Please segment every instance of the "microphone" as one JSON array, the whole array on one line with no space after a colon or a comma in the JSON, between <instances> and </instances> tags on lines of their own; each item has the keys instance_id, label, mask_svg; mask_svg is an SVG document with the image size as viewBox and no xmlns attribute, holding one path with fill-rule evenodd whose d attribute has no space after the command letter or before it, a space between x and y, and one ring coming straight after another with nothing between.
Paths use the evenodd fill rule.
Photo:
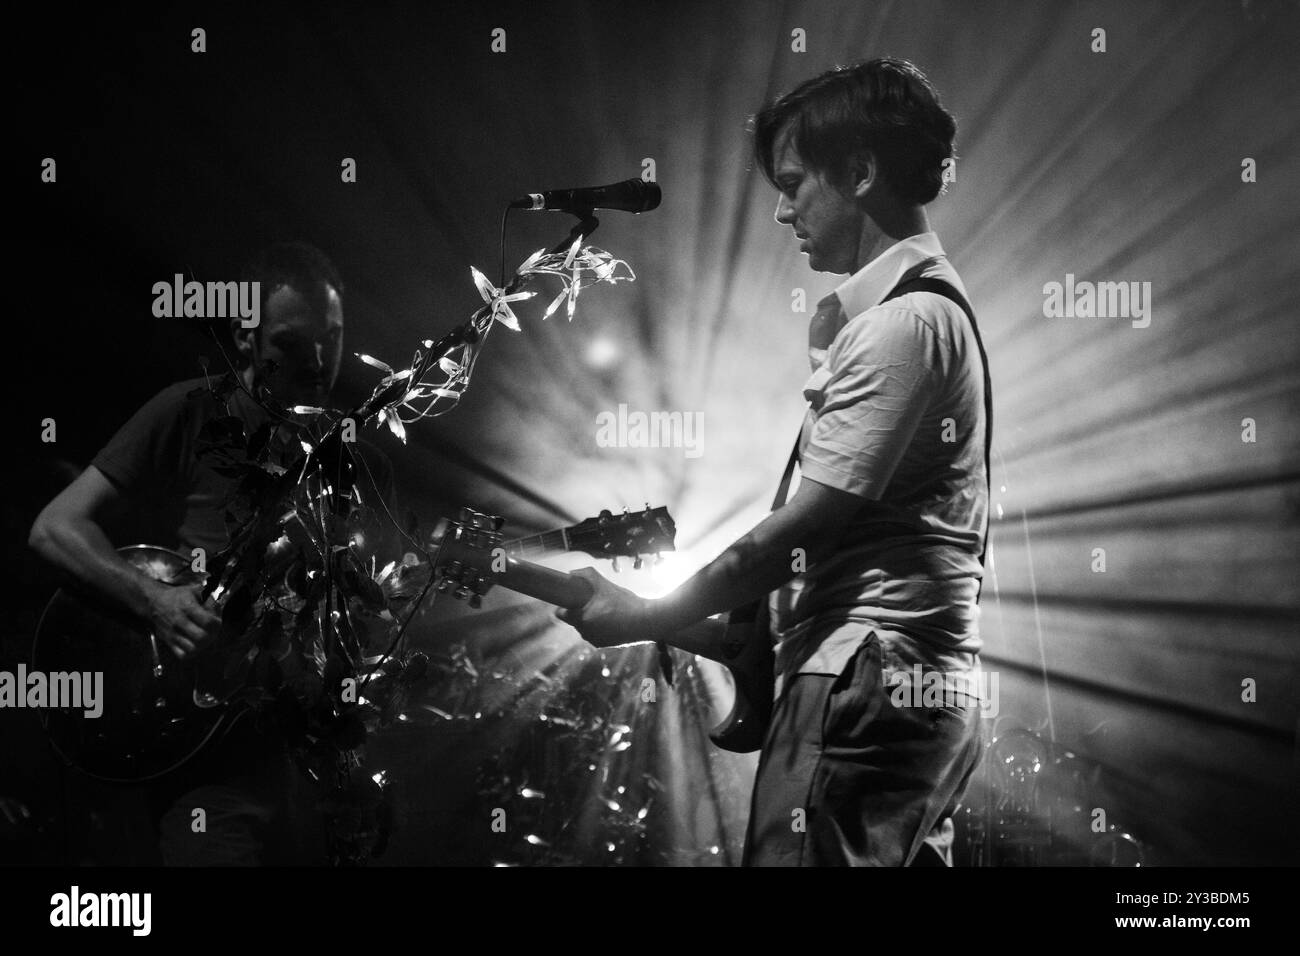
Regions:
<instances>
[{"instance_id":1,"label":"microphone","mask_svg":"<svg viewBox=\"0 0 1300 956\"><path fill-rule=\"evenodd\" d=\"M512 201L509 208L520 208L536 211L544 210L586 214L597 208L619 210L637 213L653 210L661 203L661 190L657 183L647 183L637 177L625 181L603 186L555 190L532 194Z\"/></svg>"}]
</instances>

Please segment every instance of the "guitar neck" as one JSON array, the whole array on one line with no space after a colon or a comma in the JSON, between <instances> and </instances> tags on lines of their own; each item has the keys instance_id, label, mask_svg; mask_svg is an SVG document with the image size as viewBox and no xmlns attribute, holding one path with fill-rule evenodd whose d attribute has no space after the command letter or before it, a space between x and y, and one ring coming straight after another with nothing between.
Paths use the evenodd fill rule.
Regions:
<instances>
[{"instance_id":1,"label":"guitar neck","mask_svg":"<svg viewBox=\"0 0 1300 956\"><path fill-rule=\"evenodd\" d=\"M570 574L507 556L506 570L492 575L495 582L508 589L559 607L573 609L581 607L589 601L595 591L587 581Z\"/></svg>"},{"instance_id":2,"label":"guitar neck","mask_svg":"<svg viewBox=\"0 0 1300 956\"><path fill-rule=\"evenodd\" d=\"M539 558L570 551L574 543L575 526L499 542L498 546L504 550L508 559ZM405 566L384 585L389 597L404 598L413 597L428 579L427 575L433 566L428 562L422 561L410 566ZM572 591L552 578L536 578L522 571L519 577L526 582L537 581L535 586L543 589L540 599L562 606L581 606L590 594L589 589L586 596ZM445 519L435 533L434 542L442 547L446 525ZM536 565L528 565L540 572L564 576ZM572 604L564 604L565 600L571 600ZM561 600L550 600L557 596ZM529 593L526 589L519 593Z\"/></svg>"},{"instance_id":3,"label":"guitar neck","mask_svg":"<svg viewBox=\"0 0 1300 956\"><path fill-rule=\"evenodd\" d=\"M535 535L527 536L502 542L502 546L509 556L519 558L540 557L569 550L568 528L561 528Z\"/></svg>"}]
</instances>

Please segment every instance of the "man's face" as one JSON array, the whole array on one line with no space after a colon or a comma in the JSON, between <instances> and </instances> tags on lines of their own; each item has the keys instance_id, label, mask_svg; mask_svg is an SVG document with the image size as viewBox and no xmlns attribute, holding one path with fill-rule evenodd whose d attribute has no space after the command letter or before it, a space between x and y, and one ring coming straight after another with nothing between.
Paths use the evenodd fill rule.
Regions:
<instances>
[{"instance_id":1,"label":"man's face","mask_svg":"<svg viewBox=\"0 0 1300 956\"><path fill-rule=\"evenodd\" d=\"M260 327L252 338L252 356L254 368L260 371L266 361L275 362L275 371L264 380L277 400L287 406L300 405L323 406L337 378L342 355L343 316L341 300L337 291L327 284L310 297L287 285L281 285L270 294L262 314Z\"/></svg>"},{"instance_id":2,"label":"man's face","mask_svg":"<svg viewBox=\"0 0 1300 956\"><path fill-rule=\"evenodd\" d=\"M810 267L816 271L850 274L858 268L858 254L866 215L858 206L847 182L838 187L827 180L823 172L805 167L795 148L788 126L777 138L774 156L774 177L780 191L775 217L778 223L792 226L800 242L800 251L808 254Z\"/></svg>"}]
</instances>

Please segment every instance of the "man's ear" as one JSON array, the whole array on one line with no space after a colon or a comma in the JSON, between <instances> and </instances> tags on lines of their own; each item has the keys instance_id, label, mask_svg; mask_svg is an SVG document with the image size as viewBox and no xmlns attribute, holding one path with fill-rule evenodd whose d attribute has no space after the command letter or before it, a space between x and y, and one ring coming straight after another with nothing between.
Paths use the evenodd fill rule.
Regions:
<instances>
[{"instance_id":1,"label":"man's ear","mask_svg":"<svg viewBox=\"0 0 1300 956\"><path fill-rule=\"evenodd\" d=\"M879 188L879 166L873 153L869 150L865 150L854 159L850 172L850 184L854 197L860 200L865 198L873 188Z\"/></svg>"},{"instance_id":2,"label":"man's ear","mask_svg":"<svg viewBox=\"0 0 1300 956\"><path fill-rule=\"evenodd\" d=\"M230 326L232 338L236 349L245 362L252 363L254 359L255 339L258 329L244 327L242 318L236 317L231 320Z\"/></svg>"}]
</instances>

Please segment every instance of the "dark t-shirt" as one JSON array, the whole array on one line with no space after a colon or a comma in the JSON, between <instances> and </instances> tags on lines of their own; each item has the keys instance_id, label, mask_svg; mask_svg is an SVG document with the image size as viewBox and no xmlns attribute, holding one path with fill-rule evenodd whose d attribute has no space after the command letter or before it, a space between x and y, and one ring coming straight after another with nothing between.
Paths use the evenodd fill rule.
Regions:
<instances>
[{"instance_id":1,"label":"dark t-shirt","mask_svg":"<svg viewBox=\"0 0 1300 956\"><path fill-rule=\"evenodd\" d=\"M228 544L227 514L241 520L244 515L233 512L230 502L234 479L217 471L221 460L210 454L201 454L200 433L205 423L228 414L201 377L168 386L151 399L124 424L92 462L132 504L133 534L153 536L149 539L118 543L147 543L174 549L186 555L197 546L211 556ZM354 445L358 461L358 487L362 500L382 512L378 497L392 508L393 486L391 466L381 451L360 439ZM248 437L268 420L267 414L239 388L228 398L229 414L241 420ZM270 462L285 466L303 454L297 439L281 433L271 440Z\"/></svg>"}]
</instances>

